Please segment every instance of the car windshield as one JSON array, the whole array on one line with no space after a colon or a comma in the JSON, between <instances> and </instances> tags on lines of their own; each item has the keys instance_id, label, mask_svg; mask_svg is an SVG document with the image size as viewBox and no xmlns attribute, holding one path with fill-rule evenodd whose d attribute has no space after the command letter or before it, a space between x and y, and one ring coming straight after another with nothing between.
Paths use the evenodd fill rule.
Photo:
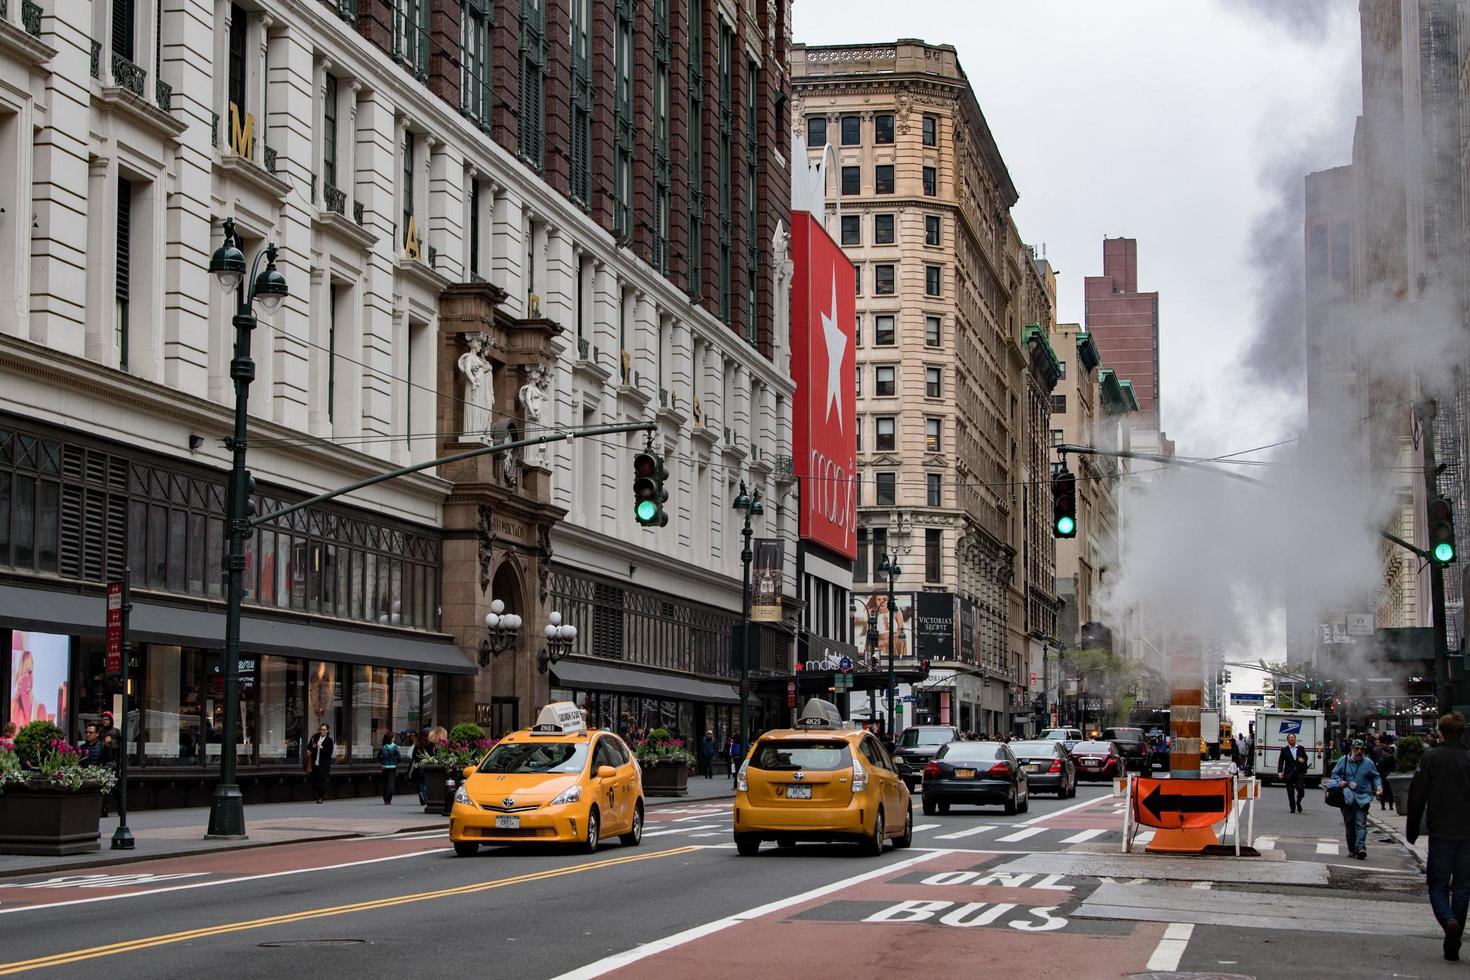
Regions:
<instances>
[{"instance_id":1,"label":"car windshield","mask_svg":"<svg viewBox=\"0 0 1470 980\"><path fill-rule=\"evenodd\" d=\"M936 757L952 761L959 760L963 761L990 760L1002 758L1002 746L998 743L974 742L950 742L939 751Z\"/></svg>"},{"instance_id":2,"label":"car windshield","mask_svg":"<svg viewBox=\"0 0 1470 980\"><path fill-rule=\"evenodd\" d=\"M750 768L769 771L791 771L796 770L829 771L850 767L852 763L847 744L841 741L804 741L773 740L759 742L750 760Z\"/></svg>"},{"instance_id":3,"label":"car windshield","mask_svg":"<svg viewBox=\"0 0 1470 980\"><path fill-rule=\"evenodd\" d=\"M1027 741L1010 743L1011 751L1018 756L1045 756L1049 757L1055 755L1055 741Z\"/></svg>"},{"instance_id":4,"label":"car windshield","mask_svg":"<svg viewBox=\"0 0 1470 980\"><path fill-rule=\"evenodd\" d=\"M908 729L902 732L899 743L900 747L908 747L938 745L943 745L954 737L952 730L948 729Z\"/></svg>"},{"instance_id":5,"label":"car windshield","mask_svg":"<svg viewBox=\"0 0 1470 980\"><path fill-rule=\"evenodd\" d=\"M1071 739L1071 734L1069 730L1065 729L1050 729L1044 731L1041 736L1042 739L1055 741Z\"/></svg>"},{"instance_id":6,"label":"car windshield","mask_svg":"<svg viewBox=\"0 0 1470 980\"><path fill-rule=\"evenodd\" d=\"M1109 729L1104 732L1102 738L1109 740L1143 740L1143 734L1141 730L1129 728L1119 728L1117 729Z\"/></svg>"},{"instance_id":7,"label":"car windshield","mask_svg":"<svg viewBox=\"0 0 1470 980\"><path fill-rule=\"evenodd\" d=\"M478 771L482 773L513 774L536 773L576 773L583 769L588 753L588 743L543 741L531 742L507 742L501 741L481 764Z\"/></svg>"},{"instance_id":8,"label":"car windshield","mask_svg":"<svg viewBox=\"0 0 1470 980\"><path fill-rule=\"evenodd\" d=\"M1112 751L1109 743L1093 741L1077 743L1072 750L1074 754L1108 754Z\"/></svg>"}]
</instances>

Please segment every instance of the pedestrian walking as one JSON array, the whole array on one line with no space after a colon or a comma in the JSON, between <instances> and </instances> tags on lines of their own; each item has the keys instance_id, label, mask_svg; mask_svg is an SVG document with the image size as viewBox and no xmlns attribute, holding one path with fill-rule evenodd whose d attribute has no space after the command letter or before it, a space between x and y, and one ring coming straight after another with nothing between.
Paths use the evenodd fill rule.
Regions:
<instances>
[{"instance_id":1,"label":"pedestrian walking","mask_svg":"<svg viewBox=\"0 0 1470 980\"><path fill-rule=\"evenodd\" d=\"M1383 791L1380 801L1381 809L1387 809L1395 804L1392 784L1385 776L1395 773L1397 764L1396 749L1386 734L1380 736L1378 757L1374 762L1383 777Z\"/></svg>"},{"instance_id":2,"label":"pedestrian walking","mask_svg":"<svg viewBox=\"0 0 1470 980\"><path fill-rule=\"evenodd\" d=\"M700 767L706 779L712 779L714 758L717 753L717 747L712 730L707 730L699 745L699 757Z\"/></svg>"},{"instance_id":3,"label":"pedestrian walking","mask_svg":"<svg viewBox=\"0 0 1470 980\"><path fill-rule=\"evenodd\" d=\"M1290 812L1297 813L1302 812L1302 803L1305 792L1304 784L1308 761L1305 749L1297 744L1297 738L1294 733L1287 736L1287 746L1282 749L1278 757L1277 772L1286 787Z\"/></svg>"},{"instance_id":4,"label":"pedestrian walking","mask_svg":"<svg viewBox=\"0 0 1470 980\"><path fill-rule=\"evenodd\" d=\"M330 735L329 726L323 723L309 741L305 761L305 768L314 793L316 803L322 803L334 756L335 743Z\"/></svg>"},{"instance_id":5,"label":"pedestrian walking","mask_svg":"<svg viewBox=\"0 0 1470 980\"><path fill-rule=\"evenodd\" d=\"M1348 847L1355 857L1361 860L1366 858L1366 841L1367 815L1374 797L1382 793L1382 780L1374 763L1366 757L1364 740L1360 738L1352 740L1349 755L1339 758L1327 785L1328 789L1341 788L1343 795L1342 810Z\"/></svg>"},{"instance_id":6,"label":"pedestrian walking","mask_svg":"<svg viewBox=\"0 0 1470 980\"><path fill-rule=\"evenodd\" d=\"M429 729L422 729L414 738L414 744L410 758L412 772L415 778L420 806L427 806L427 775L421 764L433 753L433 747L429 740Z\"/></svg>"},{"instance_id":7,"label":"pedestrian walking","mask_svg":"<svg viewBox=\"0 0 1470 980\"><path fill-rule=\"evenodd\" d=\"M1470 756L1463 743L1467 722L1459 711L1441 716L1437 726L1442 737L1441 744L1423 753L1410 786L1407 807L1406 838L1413 844L1423 829L1428 835L1426 881L1431 907L1444 932L1443 953L1446 960L1458 960L1462 936L1470 906Z\"/></svg>"},{"instance_id":8,"label":"pedestrian walking","mask_svg":"<svg viewBox=\"0 0 1470 980\"><path fill-rule=\"evenodd\" d=\"M391 805L394 794L398 765L400 758L399 748L394 741L392 735L385 733L382 739L382 743L378 751L378 760L383 778L383 801L385 805Z\"/></svg>"},{"instance_id":9,"label":"pedestrian walking","mask_svg":"<svg viewBox=\"0 0 1470 980\"><path fill-rule=\"evenodd\" d=\"M733 735L728 738L726 745L726 750L728 758L729 775L733 780L742 762L742 745Z\"/></svg>"}]
</instances>

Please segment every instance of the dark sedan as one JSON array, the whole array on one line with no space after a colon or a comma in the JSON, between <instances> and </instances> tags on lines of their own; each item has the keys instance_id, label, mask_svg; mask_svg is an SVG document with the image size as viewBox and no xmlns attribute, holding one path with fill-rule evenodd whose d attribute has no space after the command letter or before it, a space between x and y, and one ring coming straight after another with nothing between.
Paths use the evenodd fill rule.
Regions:
<instances>
[{"instance_id":1,"label":"dark sedan","mask_svg":"<svg viewBox=\"0 0 1470 980\"><path fill-rule=\"evenodd\" d=\"M1151 750L1144 732L1141 728L1123 727L1104 728L1099 740L1113 742L1120 748L1125 764L1125 768L1147 774L1150 770Z\"/></svg>"},{"instance_id":2,"label":"dark sedan","mask_svg":"<svg viewBox=\"0 0 1470 980\"><path fill-rule=\"evenodd\" d=\"M1069 753L1062 742L1046 740L1009 743L1009 748L1024 768L1030 791L1055 792L1060 800L1076 795L1076 770Z\"/></svg>"},{"instance_id":3,"label":"dark sedan","mask_svg":"<svg viewBox=\"0 0 1470 980\"><path fill-rule=\"evenodd\" d=\"M1029 804L1029 782L1024 768L1006 744L995 742L951 742L940 749L936 756L924 769L922 783L922 805L924 814L947 813L952 804L975 805L1003 805L1007 815L1026 812Z\"/></svg>"},{"instance_id":4,"label":"dark sedan","mask_svg":"<svg viewBox=\"0 0 1470 980\"><path fill-rule=\"evenodd\" d=\"M1078 779L1110 779L1123 774L1125 770L1122 752L1116 743L1103 741L1078 742L1071 752Z\"/></svg>"},{"instance_id":5,"label":"dark sedan","mask_svg":"<svg viewBox=\"0 0 1470 980\"><path fill-rule=\"evenodd\" d=\"M893 755L899 775L912 792L920 783L925 767L943 745L958 739L958 730L952 726L916 726L905 728L901 733Z\"/></svg>"}]
</instances>

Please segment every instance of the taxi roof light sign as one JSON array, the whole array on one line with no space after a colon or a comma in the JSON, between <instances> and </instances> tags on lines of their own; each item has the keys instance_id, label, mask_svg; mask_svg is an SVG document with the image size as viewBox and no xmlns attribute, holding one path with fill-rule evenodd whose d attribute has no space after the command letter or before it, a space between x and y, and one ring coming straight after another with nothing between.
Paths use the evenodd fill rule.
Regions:
<instances>
[{"instance_id":1,"label":"taxi roof light sign","mask_svg":"<svg viewBox=\"0 0 1470 980\"><path fill-rule=\"evenodd\" d=\"M537 734L585 734L587 730L586 721L581 710L573 702L553 702L543 707L539 713L533 731Z\"/></svg>"},{"instance_id":2,"label":"taxi roof light sign","mask_svg":"<svg viewBox=\"0 0 1470 980\"><path fill-rule=\"evenodd\" d=\"M806 703L801 712L797 725L802 728L843 728L843 722L839 711L833 703L822 699L812 698Z\"/></svg>"}]
</instances>

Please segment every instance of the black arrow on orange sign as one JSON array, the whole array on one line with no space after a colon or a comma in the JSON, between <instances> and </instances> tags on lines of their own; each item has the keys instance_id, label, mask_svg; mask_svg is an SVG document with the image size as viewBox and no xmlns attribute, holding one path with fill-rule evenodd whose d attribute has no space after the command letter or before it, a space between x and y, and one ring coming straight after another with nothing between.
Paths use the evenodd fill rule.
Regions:
<instances>
[{"instance_id":1,"label":"black arrow on orange sign","mask_svg":"<svg viewBox=\"0 0 1470 980\"><path fill-rule=\"evenodd\" d=\"M1151 793L1142 800L1142 805L1158 819L1164 812L1193 813L1226 812L1229 808L1224 796L1210 795L1202 795L1164 794L1161 787L1156 786Z\"/></svg>"}]
</instances>

